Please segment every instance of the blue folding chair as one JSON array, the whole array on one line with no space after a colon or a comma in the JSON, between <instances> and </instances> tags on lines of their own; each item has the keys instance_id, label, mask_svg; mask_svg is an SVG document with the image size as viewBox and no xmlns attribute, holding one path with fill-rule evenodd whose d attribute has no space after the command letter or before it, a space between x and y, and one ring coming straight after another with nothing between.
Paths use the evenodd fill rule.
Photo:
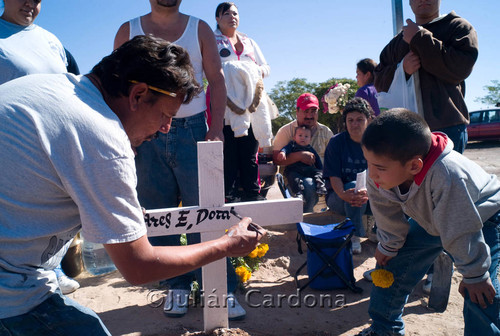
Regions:
<instances>
[{"instance_id":1,"label":"blue folding chair","mask_svg":"<svg viewBox=\"0 0 500 336\"><path fill-rule=\"evenodd\" d=\"M353 273L353 267L351 245L351 239L355 231L355 227L349 218L339 223L324 225L318 225L301 222L297 223L297 241L299 253L303 255L301 241L304 241L307 247L307 258L305 263L299 267L294 276L297 287L302 290L309 286L314 289L327 289L348 288L356 293L362 292L362 288L355 286L355 281ZM291 194L286 187L283 176L277 172L276 177L277 183L284 198L290 198ZM304 269L306 264L309 278L307 282L301 285L298 278L300 272Z\"/></svg>"},{"instance_id":2,"label":"blue folding chair","mask_svg":"<svg viewBox=\"0 0 500 336\"><path fill-rule=\"evenodd\" d=\"M307 247L307 258L303 265L299 267L295 274L295 281L298 289L302 290L309 286L313 289L325 290L334 289L347 288L356 293L362 292L362 288L356 286L353 271L353 267L351 245L351 239L355 230L354 226L350 219L346 218L345 220L339 223L324 225L318 225L301 222L297 224L298 233L297 238L299 253L303 254L301 241L304 241ZM307 264L308 281L301 285L298 278L299 274Z\"/></svg>"}]
</instances>

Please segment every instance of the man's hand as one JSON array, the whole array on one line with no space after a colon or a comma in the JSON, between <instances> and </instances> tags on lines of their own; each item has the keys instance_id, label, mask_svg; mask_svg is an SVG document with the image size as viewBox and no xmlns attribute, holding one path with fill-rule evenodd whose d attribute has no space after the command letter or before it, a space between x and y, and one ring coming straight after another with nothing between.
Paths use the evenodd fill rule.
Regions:
<instances>
[{"instance_id":1,"label":"man's hand","mask_svg":"<svg viewBox=\"0 0 500 336\"><path fill-rule=\"evenodd\" d=\"M417 71L421 66L420 60L419 56L414 53L411 51L404 57L403 62L403 68L406 74L411 75Z\"/></svg>"},{"instance_id":2,"label":"man's hand","mask_svg":"<svg viewBox=\"0 0 500 336\"><path fill-rule=\"evenodd\" d=\"M311 166L314 165L315 161L315 157L313 153L308 151L303 151L299 153L301 153L301 157L300 161L306 164Z\"/></svg>"},{"instance_id":3,"label":"man's hand","mask_svg":"<svg viewBox=\"0 0 500 336\"><path fill-rule=\"evenodd\" d=\"M376 248L375 253L375 258L378 264L382 266L386 266L389 260L393 258L392 257L384 255L378 248Z\"/></svg>"},{"instance_id":4,"label":"man's hand","mask_svg":"<svg viewBox=\"0 0 500 336\"><path fill-rule=\"evenodd\" d=\"M205 139L205 141L224 141L224 136L222 130L223 129L215 131L213 128L210 128L207 133Z\"/></svg>"},{"instance_id":5,"label":"man's hand","mask_svg":"<svg viewBox=\"0 0 500 336\"><path fill-rule=\"evenodd\" d=\"M253 221L248 217L244 217L238 224L233 226L228 230L226 235L228 242L227 252L227 256L232 257L245 256L249 254L256 246L262 237L265 236L267 232L263 228L258 225L254 223L250 224Z\"/></svg>"},{"instance_id":6,"label":"man's hand","mask_svg":"<svg viewBox=\"0 0 500 336\"><path fill-rule=\"evenodd\" d=\"M462 296L465 297L465 290L467 289L470 298L472 302L480 305L484 310L487 306L487 303L492 304L496 292L493 286L490 277L484 281L478 283L470 284L464 283L462 280L459 286L459 291Z\"/></svg>"},{"instance_id":7,"label":"man's hand","mask_svg":"<svg viewBox=\"0 0 500 336\"><path fill-rule=\"evenodd\" d=\"M420 27L414 22L410 19L406 20L407 25L402 27L403 36L403 40L409 44L411 40L414 36L420 29Z\"/></svg>"}]
</instances>

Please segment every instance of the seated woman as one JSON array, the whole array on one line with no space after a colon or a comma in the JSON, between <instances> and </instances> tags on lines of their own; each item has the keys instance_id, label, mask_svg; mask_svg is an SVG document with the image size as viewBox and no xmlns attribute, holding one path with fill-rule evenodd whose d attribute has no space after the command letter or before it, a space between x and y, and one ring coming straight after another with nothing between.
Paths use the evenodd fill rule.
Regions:
<instances>
[{"instance_id":1,"label":"seated woman","mask_svg":"<svg viewBox=\"0 0 500 336\"><path fill-rule=\"evenodd\" d=\"M333 212L349 217L355 226L356 230L355 235L352 240L352 249L353 253L357 254L361 253L360 237L366 236L362 221L362 217L365 213L367 209L368 196L365 189L355 191L357 173L361 173L367 169L367 163L364 157L360 143L363 134L374 113L369 103L364 98L356 97L347 102L343 112L343 117L347 130L334 136L329 142L325 152L323 176L326 181L328 192L326 199L326 203Z\"/></svg>"}]
</instances>

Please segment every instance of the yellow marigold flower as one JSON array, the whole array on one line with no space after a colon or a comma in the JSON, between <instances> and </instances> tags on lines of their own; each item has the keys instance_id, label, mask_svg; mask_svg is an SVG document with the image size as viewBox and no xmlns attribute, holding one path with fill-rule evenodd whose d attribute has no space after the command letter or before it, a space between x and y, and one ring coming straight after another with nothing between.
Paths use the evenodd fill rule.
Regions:
<instances>
[{"instance_id":1,"label":"yellow marigold flower","mask_svg":"<svg viewBox=\"0 0 500 336\"><path fill-rule=\"evenodd\" d=\"M237 274L242 282L246 282L250 279L251 275L251 271L250 273L244 266L240 266L235 269L235 273Z\"/></svg>"},{"instance_id":2,"label":"yellow marigold flower","mask_svg":"<svg viewBox=\"0 0 500 336\"><path fill-rule=\"evenodd\" d=\"M258 248L256 248L248 254L248 257L252 258L256 258L258 255Z\"/></svg>"},{"instance_id":3,"label":"yellow marigold flower","mask_svg":"<svg viewBox=\"0 0 500 336\"><path fill-rule=\"evenodd\" d=\"M265 250L267 252L269 249L269 245L265 243L260 243L257 247L260 249Z\"/></svg>"},{"instance_id":4,"label":"yellow marigold flower","mask_svg":"<svg viewBox=\"0 0 500 336\"><path fill-rule=\"evenodd\" d=\"M252 274L251 272L247 271L244 275L243 279L242 280L243 283L247 282L250 278Z\"/></svg>"},{"instance_id":5,"label":"yellow marigold flower","mask_svg":"<svg viewBox=\"0 0 500 336\"><path fill-rule=\"evenodd\" d=\"M247 269L243 266L240 266L235 268L235 273L238 275L243 274L246 270Z\"/></svg>"},{"instance_id":6,"label":"yellow marigold flower","mask_svg":"<svg viewBox=\"0 0 500 336\"><path fill-rule=\"evenodd\" d=\"M264 244L259 244L257 247L258 253L258 257L262 257L266 254L269 249L269 248L268 244L266 244L262 243Z\"/></svg>"},{"instance_id":7,"label":"yellow marigold flower","mask_svg":"<svg viewBox=\"0 0 500 336\"><path fill-rule=\"evenodd\" d=\"M392 285L394 281L394 278L393 273L384 269L376 269L371 273L372 279L374 285L383 288L388 288Z\"/></svg>"}]
</instances>

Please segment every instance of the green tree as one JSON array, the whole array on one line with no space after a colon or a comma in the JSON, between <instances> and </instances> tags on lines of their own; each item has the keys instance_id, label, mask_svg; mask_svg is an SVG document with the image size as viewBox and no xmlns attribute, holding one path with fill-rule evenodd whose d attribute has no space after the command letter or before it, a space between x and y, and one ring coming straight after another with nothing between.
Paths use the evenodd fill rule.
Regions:
<instances>
[{"instance_id":1,"label":"green tree","mask_svg":"<svg viewBox=\"0 0 500 336\"><path fill-rule=\"evenodd\" d=\"M314 88L314 84L310 84L303 78L295 78L289 81L279 81L271 91L269 95L276 105L280 114L280 116L273 121L273 133L276 134L277 130L283 125L295 119L296 115L296 99L303 93L308 92L312 92Z\"/></svg>"},{"instance_id":2,"label":"green tree","mask_svg":"<svg viewBox=\"0 0 500 336\"><path fill-rule=\"evenodd\" d=\"M500 81L498 80L493 80L491 81L492 85L488 85L483 87L488 93L486 96L477 98L474 100L477 102L490 105L496 105L500 103Z\"/></svg>"}]
</instances>

